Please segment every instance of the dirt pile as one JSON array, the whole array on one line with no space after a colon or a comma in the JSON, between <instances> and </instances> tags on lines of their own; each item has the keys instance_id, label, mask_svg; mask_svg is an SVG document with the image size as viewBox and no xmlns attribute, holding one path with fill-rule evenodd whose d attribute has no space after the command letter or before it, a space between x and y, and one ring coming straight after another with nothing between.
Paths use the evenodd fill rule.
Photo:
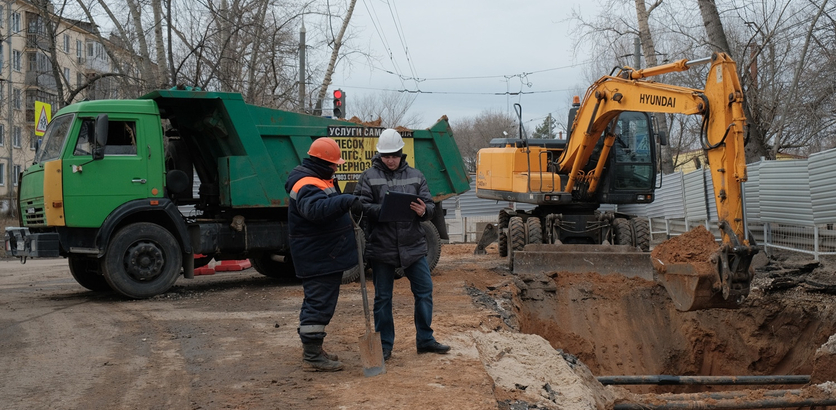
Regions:
<instances>
[{"instance_id":1,"label":"dirt pile","mask_svg":"<svg viewBox=\"0 0 836 410\"><path fill-rule=\"evenodd\" d=\"M613 392L599 383L584 364L576 360L569 362L542 337L501 331L488 333L472 332L483 365L494 382L494 391L497 401L506 403L523 402L545 409L596 409L603 410L611 407L617 397Z\"/></svg>"},{"instance_id":2,"label":"dirt pile","mask_svg":"<svg viewBox=\"0 0 836 410\"><path fill-rule=\"evenodd\" d=\"M667 265L678 263L687 263L692 264L699 270L704 268L711 269L712 261L711 263L712 256L719 248L715 241L714 235L710 232L702 225L701 225L679 236L674 237L661 243L654 248L651 253L651 260L654 267L659 273L664 273Z\"/></svg>"}]
</instances>

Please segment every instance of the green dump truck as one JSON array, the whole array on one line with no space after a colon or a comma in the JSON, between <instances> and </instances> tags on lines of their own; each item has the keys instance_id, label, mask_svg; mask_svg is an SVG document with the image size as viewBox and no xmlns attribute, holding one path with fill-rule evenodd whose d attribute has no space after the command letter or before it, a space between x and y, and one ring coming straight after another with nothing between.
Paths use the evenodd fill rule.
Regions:
<instances>
[{"instance_id":1,"label":"green dump truck","mask_svg":"<svg viewBox=\"0 0 836 410\"><path fill-rule=\"evenodd\" d=\"M71 273L78 283L91 290L113 290L132 298L147 298L167 291L181 275L193 279L195 268L214 260L250 260L257 271L271 277L294 276L289 250L287 220L288 197L284 187L289 171L301 162L314 138L329 136L341 145L345 162L336 173L342 188L349 193L361 171L371 166L376 140L383 128L245 104L240 94L186 90L157 90L135 100L106 100L81 102L61 109L48 126L32 166L23 173L19 184L20 227L6 227L6 254L22 258L67 256ZM445 116L434 125L425 130L402 130L410 163L424 173L437 206L446 198L468 190L469 178ZM431 242L429 260L436 263L446 231L442 209L425 227Z\"/></svg>"}]
</instances>

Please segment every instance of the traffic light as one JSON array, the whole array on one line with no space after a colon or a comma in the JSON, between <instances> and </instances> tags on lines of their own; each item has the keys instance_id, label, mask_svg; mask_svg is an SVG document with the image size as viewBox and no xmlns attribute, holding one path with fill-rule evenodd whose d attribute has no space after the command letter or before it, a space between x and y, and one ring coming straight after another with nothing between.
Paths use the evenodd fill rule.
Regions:
<instances>
[{"instance_id":1,"label":"traffic light","mask_svg":"<svg viewBox=\"0 0 836 410\"><path fill-rule=\"evenodd\" d=\"M337 118L344 118L345 113L344 110L345 93L341 89L333 90L333 116Z\"/></svg>"}]
</instances>

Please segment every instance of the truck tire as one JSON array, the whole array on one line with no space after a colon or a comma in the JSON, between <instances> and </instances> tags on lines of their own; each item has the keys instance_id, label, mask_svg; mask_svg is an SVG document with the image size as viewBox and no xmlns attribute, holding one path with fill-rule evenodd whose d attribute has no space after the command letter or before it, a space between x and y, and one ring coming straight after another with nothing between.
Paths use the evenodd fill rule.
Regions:
<instances>
[{"instance_id":1,"label":"truck tire","mask_svg":"<svg viewBox=\"0 0 836 410\"><path fill-rule=\"evenodd\" d=\"M508 229L508 239L507 237L508 249L507 257L509 270L513 272L514 260L514 252L523 250L526 243L526 227L521 217L517 216L509 218Z\"/></svg>"},{"instance_id":2,"label":"truck tire","mask_svg":"<svg viewBox=\"0 0 836 410\"><path fill-rule=\"evenodd\" d=\"M527 230L527 244L539 244L543 243L542 237L542 225L539 217L530 217L526 220Z\"/></svg>"},{"instance_id":3,"label":"truck tire","mask_svg":"<svg viewBox=\"0 0 836 410\"><path fill-rule=\"evenodd\" d=\"M427 244L428 251L427 256L427 261L431 273L437 265L440 258L441 250L441 239L436 227L429 221L422 221L421 225L425 233L425 237Z\"/></svg>"},{"instance_id":4,"label":"truck tire","mask_svg":"<svg viewBox=\"0 0 836 410\"><path fill-rule=\"evenodd\" d=\"M640 248L642 251L647 252L650 250L650 231L649 222L647 218L642 217L638 217L630 220L632 224L636 239L636 246Z\"/></svg>"},{"instance_id":5,"label":"truck tire","mask_svg":"<svg viewBox=\"0 0 836 410\"><path fill-rule=\"evenodd\" d=\"M614 237L614 241L616 245L626 245L635 246L633 238L632 226L628 219L622 218L616 218L613 222Z\"/></svg>"},{"instance_id":6,"label":"truck tire","mask_svg":"<svg viewBox=\"0 0 836 410\"><path fill-rule=\"evenodd\" d=\"M260 253L249 258L253 268L259 273L265 276L276 279L295 279L295 268L289 255L285 256L285 261L281 262L273 260L269 252Z\"/></svg>"},{"instance_id":7,"label":"truck tire","mask_svg":"<svg viewBox=\"0 0 836 410\"><path fill-rule=\"evenodd\" d=\"M101 268L107 282L113 290L128 297L138 299L146 298L167 292L178 278L182 267L182 252L179 244L173 235L161 226L151 223L141 222L127 225L120 229L111 239L105 255L101 261Z\"/></svg>"},{"instance_id":8,"label":"truck tire","mask_svg":"<svg viewBox=\"0 0 836 410\"><path fill-rule=\"evenodd\" d=\"M112 290L101 272L99 261L93 258L72 255L68 257L69 265L69 269L76 282L86 289L93 291L108 291Z\"/></svg>"},{"instance_id":9,"label":"truck tire","mask_svg":"<svg viewBox=\"0 0 836 410\"><path fill-rule=\"evenodd\" d=\"M506 231L508 227L508 222L510 218L507 212L503 210L499 212L498 225L499 232L497 241L498 245L499 256L505 258L508 254L508 244Z\"/></svg>"}]
</instances>

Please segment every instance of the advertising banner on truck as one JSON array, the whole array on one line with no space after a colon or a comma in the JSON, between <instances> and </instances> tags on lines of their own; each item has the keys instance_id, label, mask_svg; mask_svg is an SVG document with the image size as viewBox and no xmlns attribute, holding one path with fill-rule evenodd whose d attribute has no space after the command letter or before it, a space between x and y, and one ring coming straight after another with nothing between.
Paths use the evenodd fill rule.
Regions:
<instances>
[{"instance_id":1,"label":"advertising banner on truck","mask_svg":"<svg viewBox=\"0 0 836 410\"><path fill-rule=\"evenodd\" d=\"M350 192L362 172L372 166L372 158L377 154L376 147L379 135L386 128L380 127L348 126L328 126L328 136L336 141L340 147L342 157L346 162L338 167L336 176L343 192ZM414 143L412 130L398 130L404 141L405 145L403 151L407 155L407 159L414 166ZM347 186L350 191L345 191Z\"/></svg>"}]
</instances>

